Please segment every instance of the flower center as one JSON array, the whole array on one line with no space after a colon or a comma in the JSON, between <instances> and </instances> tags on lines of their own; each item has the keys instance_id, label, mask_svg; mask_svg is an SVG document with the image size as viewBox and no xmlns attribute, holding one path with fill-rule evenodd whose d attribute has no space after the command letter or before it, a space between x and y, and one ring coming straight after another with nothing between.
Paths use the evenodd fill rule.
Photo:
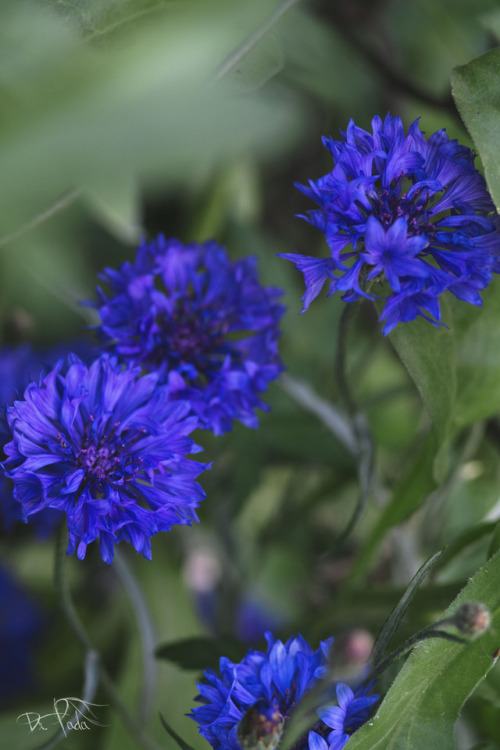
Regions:
<instances>
[{"instance_id":1,"label":"flower center","mask_svg":"<svg viewBox=\"0 0 500 750\"><path fill-rule=\"evenodd\" d=\"M91 481L98 482L108 478L116 472L120 465L121 461L114 448L106 445L102 446L90 444L86 444L80 451L77 457L77 462L81 468L85 470L87 478Z\"/></svg>"},{"instance_id":2,"label":"flower center","mask_svg":"<svg viewBox=\"0 0 500 750\"><path fill-rule=\"evenodd\" d=\"M178 368L182 371L184 366L187 376L192 379L198 377L209 381L219 372L225 357L229 354L233 357L240 355L231 340L231 317L225 316L214 306L203 306L197 308L194 300L184 299L178 303L173 313L169 314L162 312L155 317L154 345L147 362L153 367L166 363L169 368Z\"/></svg>"},{"instance_id":3,"label":"flower center","mask_svg":"<svg viewBox=\"0 0 500 750\"><path fill-rule=\"evenodd\" d=\"M130 450L143 436L146 431L144 427L139 430L127 430L119 435L115 434L121 422L116 422L110 427L102 425L100 430L92 415L84 428L84 436L79 451L75 454L76 463L85 473L85 482L95 487L98 491L102 491L104 483L117 483L121 485L133 481L139 472L143 470L143 459Z\"/></svg>"},{"instance_id":4,"label":"flower center","mask_svg":"<svg viewBox=\"0 0 500 750\"><path fill-rule=\"evenodd\" d=\"M374 214L386 229L393 225L398 218L403 217L407 220L408 228L408 234L412 236L424 234L430 239L435 235L435 225L430 221L431 211L430 199L422 194L422 190L416 190L410 198L406 193L401 194L401 189L388 190L384 189L378 193L374 203Z\"/></svg>"}]
</instances>

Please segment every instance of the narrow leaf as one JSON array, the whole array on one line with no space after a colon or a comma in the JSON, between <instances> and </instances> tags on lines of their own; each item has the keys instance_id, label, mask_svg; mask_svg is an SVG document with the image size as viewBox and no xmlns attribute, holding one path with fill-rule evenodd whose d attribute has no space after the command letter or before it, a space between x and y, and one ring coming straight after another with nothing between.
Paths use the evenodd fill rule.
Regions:
<instances>
[{"instance_id":1,"label":"narrow leaf","mask_svg":"<svg viewBox=\"0 0 500 750\"><path fill-rule=\"evenodd\" d=\"M171 643L164 644L157 647L155 654L157 658L163 659L173 662L183 669L202 671L209 668L218 669L220 657L225 656L233 661L241 661L248 649L239 641L229 637L216 638L202 637L191 637Z\"/></svg>"},{"instance_id":2,"label":"narrow leaf","mask_svg":"<svg viewBox=\"0 0 500 750\"><path fill-rule=\"evenodd\" d=\"M384 624L374 644L371 660L373 668L380 662L386 650L408 607L415 595L421 583L440 557L442 553L440 550L427 560L420 568L410 582L404 594Z\"/></svg>"}]
</instances>

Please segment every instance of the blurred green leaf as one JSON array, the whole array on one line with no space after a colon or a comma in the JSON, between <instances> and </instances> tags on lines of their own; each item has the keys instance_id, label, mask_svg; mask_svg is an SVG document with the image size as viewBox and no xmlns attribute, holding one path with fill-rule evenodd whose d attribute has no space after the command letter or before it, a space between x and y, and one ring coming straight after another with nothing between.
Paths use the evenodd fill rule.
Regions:
<instances>
[{"instance_id":1,"label":"blurred green leaf","mask_svg":"<svg viewBox=\"0 0 500 750\"><path fill-rule=\"evenodd\" d=\"M414 381L429 414L435 426L438 442L437 464L435 470L438 478L442 479L445 473L445 463L444 456L449 438L454 413L456 394L456 342L453 330L441 327L436 328L423 319L419 318L408 324L397 326L389 336L390 340ZM446 300L442 304L444 321L448 319Z\"/></svg>"},{"instance_id":2,"label":"blurred green leaf","mask_svg":"<svg viewBox=\"0 0 500 750\"><path fill-rule=\"evenodd\" d=\"M482 25L489 31L493 33L497 40L500 40L500 11L497 10L490 13L484 14L481 18Z\"/></svg>"},{"instance_id":3,"label":"blurred green leaf","mask_svg":"<svg viewBox=\"0 0 500 750\"><path fill-rule=\"evenodd\" d=\"M467 548L490 534L494 531L495 526L495 522L485 522L475 526L472 528L468 528L461 534L449 545L443 551L443 553L436 566L434 572L438 571L445 567Z\"/></svg>"},{"instance_id":4,"label":"blurred green leaf","mask_svg":"<svg viewBox=\"0 0 500 750\"><path fill-rule=\"evenodd\" d=\"M143 183L169 185L191 181L224 158L246 151L275 155L298 134L302 117L296 101L291 95L271 96L265 91L231 97L219 86L208 87L208 80L220 64L269 14L269 4L260 0L252 3L236 2L193 3L172 3L152 15L143 15L96 45L86 41L73 25L36 3L7 1L3 6L0 39L3 75L0 79L2 118L0 126L0 157L3 169L0 176L1 232L12 231L19 223L47 208L60 194L74 187L108 185L112 174L119 180L125 171Z\"/></svg>"},{"instance_id":5,"label":"blurred green leaf","mask_svg":"<svg viewBox=\"0 0 500 750\"><path fill-rule=\"evenodd\" d=\"M493 529L493 533L488 550L488 558L489 558L496 554L500 549L500 522L497 522Z\"/></svg>"},{"instance_id":6,"label":"blurred green leaf","mask_svg":"<svg viewBox=\"0 0 500 750\"><path fill-rule=\"evenodd\" d=\"M458 427L491 417L500 411L500 282L496 277L482 294L483 306L477 309L467 305L467 310L461 310L462 319L458 318L459 306L464 303L456 303L457 355L457 378L458 382L455 415L455 422Z\"/></svg>"},{"instance_id":7,"label":"blurred green leaf","mask_svg":"<svg viewBox=\"0 0 500 750\"><path fill-rule=\"evenodd\" d=\"M495 48L465 65L455 68L452 73L452 92L458 109L480 155L484 168L488 186L496 206L500 206L500 48Z\"/></svg>"},{"instance_id":8,"label":"blurred green leaf","mask_svg":"<svg viewBox=\"0 0 500 750\"><path fill-rule=\"evenodd\" d=\"M85 189L84 197L91 211L95 216L111 233L124 242L132 244L138 244L145 231L141 228L139 197L136 181L129 175L113 174L106 182Z\"/></svg>"},{"instance_id":9,"label":"blurred green leaf","mask_svg":"<svg viewBox=\"0 0 500 750\"><path fill-rule=\"evenodd\" d=\"M157 658L173 662L183 669L202 671L210 668L215 670L219 668L220 657L225 656L235 662L239 662L249 649L239 641L230 637L215 638L199 636L184 639L171 643L161 645L156 648L155 653Z\"/></svg>"},{"instance_id":10,"label":"blurred green leaf","mask_svg":"<svg viewBox=\"0 0 500 750\"><path fill-rule=\"evenodd\" d=\"M411 750L424 747L430 750L454 750L455 745L453 733L454 725L463 705L476 686L486 675L495 663L492 657L498 646L497 630L500 625L500 590L498 583L500 572L500 554L497 554L472 578L443 616L451 616L461 604L467 601L482 601L493 614L493 622L491 630L476 640L463 646L439 640L418 644L391 687L375 716L349 740L350 750Z\"/></svg>"},{"instance_id":11,"label":"blurred green leaf","mask_svg":"<svg viewBox=\"0 0 500 750\"><path fill-rule=\"evenodd\" d=\"M252 48L250 52L243 57L225 77L222 85L225 91L232 94L244 94L257 90L282 70L284 63L284 54L275 36L269 35L259 40Z\"/></svg>"}]
</instances>

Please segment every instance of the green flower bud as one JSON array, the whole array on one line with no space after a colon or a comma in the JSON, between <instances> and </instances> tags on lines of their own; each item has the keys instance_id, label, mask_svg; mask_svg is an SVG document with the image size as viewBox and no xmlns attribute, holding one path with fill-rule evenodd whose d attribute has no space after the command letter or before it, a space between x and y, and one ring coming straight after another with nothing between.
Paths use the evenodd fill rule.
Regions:
<instances>
[{"instance_id":1,"label":"green flower bud","mask_svg":"<svg viewBox=\"0 0 500 750\"><path fill-rule=\"evenodd\" d=\"M283 732L285 720L276 705L261 699L249 708L247 710L240 721L237 732L238 740L242 750L275 750L280 742Z\"/></svg>"},{"instance_id":2,"label":"green flower bud","mask_svg":"<svg viewBox=\"0 0 500 750\"><path fill-rule=\"evenodd\" d=\"M453 617L452 621L461 634L474 638L483 634L491 626L491 614L488 608L480 602L471 601L461 605Z\"/></svg>"}]
</instances>

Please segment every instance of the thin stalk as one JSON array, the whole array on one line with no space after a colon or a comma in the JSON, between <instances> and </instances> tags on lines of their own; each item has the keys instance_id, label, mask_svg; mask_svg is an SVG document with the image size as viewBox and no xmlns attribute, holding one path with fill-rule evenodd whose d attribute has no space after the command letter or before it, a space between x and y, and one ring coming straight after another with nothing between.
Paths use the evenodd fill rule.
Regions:
<instances>
[{"instance_id":1,"label":"thin stalk","mask_svg":"<svg viewBox=\"0 0 500 750\"><path fill-rule=\"evenodd\" d=\"M317 394L308 383L291 376L284 372L280 377L280 384L287 393L302 407L318 417L323 423L344 446L349 452L355 454L357 450L357 444L351 422L340 410Z\"/></svg>"},{"instance_id":2,"label":"thin stalk","mask_svg":"<svg viewBox=\"0 0 500 750\"><path fill-rule=\"evenodd\" d=\"M86 652L85 661L85 675L82 693L82 708L74 714L73 725L77 720L81 722L90 711L90 707L95 695L99 681L99 654L95 651L91 650ZM69 730L61 730L55 736L36 749L37 750L52 750L62 741L66 738Z\"/></svg>"},{"instance_id":3,"label":"thin stalk","mask_svg":"<svg viewBox=\"0 0 500 750\"><path fill-rule=\"evenodd\" d=\"M154 657L155 643L155 633L152 618L144 596L136 578L119 549L115 550L114 568L131 602L141 639L143 672L139 706L139 724L144 725L150 712L154 696L156 680L156 661Z\"/></svg>"},{"instance_id":4,"label":"thin stalk","mask_svg":"<svg viewBox=\"0 0 500 750\"><path fill-rule=\"evenodd\" d=\"M348 331L357 309L356 303L347 303L343 309L338 328L337 335L337 346L335 360L335 375L339 393L349 414L353 417L359 411L347 378L347 349Z\"/></svg>"},{"instance_id":5,"label":"thin stalk","mask_svg":"<svg viewBox=\"0 0 500 750\"><path fill-rule=\"evenodd\" d=\"M373 482L375 452L374 445L367 419L359 408L352 391L347 374L347 354L348 332L357 310L357 305L349 303L344 307L339 324L337 334L337 346L335 360L335 375L339 393L351 418L355 442L355 454L357 458L358 475L360 486L360 490L354 511L344 530L336 541L333 549L324 554L324 558L340 548L346 541L357 524L363 513L371 491Z\"/></svg>"},{"instance_id":6,"label":"thin stalk","mask_svg":"<svg viewBox=\"0 0 500 750\"><path fill-rule=\"evenodd\" d=\"M98 652L93 648L89 637L76 612L71 596L65 568L66 554L65 548L66 544L65 528L62 524L59 530L56 548L55 565L55 583L61 606L68 622L76 637L86 653L93 652L98 659ZM160 746L145 734L142 728L133 717L119 695L109 674L101 662L99 673L99 681L112 705L121 717L125 725L141 747L145 750L161 750Z\"/></svg>"}]
</instances>

